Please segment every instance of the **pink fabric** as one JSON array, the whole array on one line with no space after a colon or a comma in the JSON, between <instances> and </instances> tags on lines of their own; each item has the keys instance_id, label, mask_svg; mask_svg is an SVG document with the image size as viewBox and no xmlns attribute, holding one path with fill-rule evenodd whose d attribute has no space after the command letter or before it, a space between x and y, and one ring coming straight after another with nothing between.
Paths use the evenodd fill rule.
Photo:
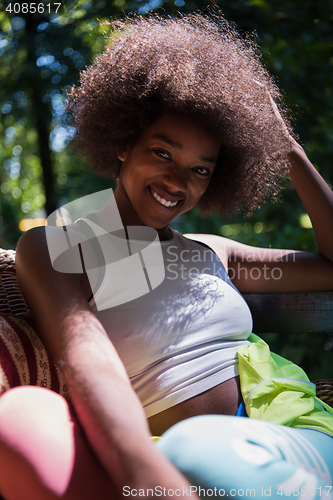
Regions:
<instances>
[{"instance_id":1,"label":"pink fabric","mask_svg":"<svg viewBox=\"0 0 333 500\"><path fill-rule=\"evenodd\" d=\"M111 482L91 450L79 426L75 421L64 398L48 389L23 385L10 390L0 397L0 494L7 500L52 500L56 499L71 500L108 500L118 498Z\"/></svg>"},{"instance_id":2,"label":"pink fabric","mask_svg":"<svg viewBox=\"0 0 333 500\"><path fill-rule=\"evenodd\" d=\"M60 369L47 353L43 345L36 332L35 324L30 316L17 316L10 314L0 313L0 395L12 387L23 385L34 385L47 388L59 393L66 398L67 396L67 388Z\"/></svg>"}]
</instances>

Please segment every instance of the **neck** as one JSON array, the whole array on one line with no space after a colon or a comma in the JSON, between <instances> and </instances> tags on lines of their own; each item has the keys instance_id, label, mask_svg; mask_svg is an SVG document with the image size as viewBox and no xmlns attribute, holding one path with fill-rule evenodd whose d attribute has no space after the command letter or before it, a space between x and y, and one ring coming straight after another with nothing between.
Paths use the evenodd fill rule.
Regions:
<instances>
[{"instance_id":1,"label":"neck","mask_svg":"<svg viewBox=\"0 0 333 500\"><path fill-rule=\"evenodd\" d=\"M161 229L157 229L158 234L160 239L160 241L166 241L172 239L172 232L170 227L168 226L165 228Z\"/></svg>"},{"instance_id":2,"label":"neck","mask_svg":"<svg viewBox=\"0 0 333 500\"><path fill-rule=\"evenodd\" d=\"M117 204L121 221L124 227L129 226L144 226L144 225L132 207L128 204L121 203L121 200L116 200ZM112 210L108 202L104 207L99 210L96 214L98 218L100 225L107 231L110 224L110 217L112 217ZM160 239L160 241L164 241L172 239L172 233L169 225L165 226L166 227L156 229Z\"/></svg>"}]
</instances>

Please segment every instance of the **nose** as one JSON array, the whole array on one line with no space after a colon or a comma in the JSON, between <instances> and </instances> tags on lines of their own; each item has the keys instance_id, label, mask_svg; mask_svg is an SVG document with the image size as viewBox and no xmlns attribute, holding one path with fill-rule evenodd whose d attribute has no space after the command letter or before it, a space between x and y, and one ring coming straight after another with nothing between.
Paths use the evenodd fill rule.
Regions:
<instances>
[{"instance_id":1,"label":"nose","mask_svg":"<svg viewBox=\"0 0 333 500\"><path fill-rule=\"evenodd\" d=\"M174 168L168 169L164 176L163 180L166 187L170 194L176 194L185 193L187 188L188 181L186 172L179 167L175 166Z\"/></svg>"}]
</instances>

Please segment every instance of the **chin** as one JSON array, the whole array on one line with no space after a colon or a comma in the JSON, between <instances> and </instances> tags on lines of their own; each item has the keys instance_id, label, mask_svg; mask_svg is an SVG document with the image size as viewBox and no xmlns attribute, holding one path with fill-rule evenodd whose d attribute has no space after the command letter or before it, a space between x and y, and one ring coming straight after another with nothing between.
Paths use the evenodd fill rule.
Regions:
<instances>
[{"instance_id":1,"label":"chin","mask_svg":"<svg viewBox=\"0 0 333 500\"><path fill-rule=\"evenodd\" d=\"M158 224L148 224L150 223L146 224L148 226L154 229L159 232L164 230L168 229L169 225L169 223L167 224L162 225Z\"/></svg>"}]
</instances>

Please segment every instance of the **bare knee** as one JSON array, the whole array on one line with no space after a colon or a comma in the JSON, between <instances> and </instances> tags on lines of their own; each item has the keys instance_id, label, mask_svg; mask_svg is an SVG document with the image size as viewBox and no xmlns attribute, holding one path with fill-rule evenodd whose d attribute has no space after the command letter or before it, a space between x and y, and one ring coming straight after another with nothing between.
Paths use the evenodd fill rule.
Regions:
<instances>
[{"instance_id":1,"label":"bare knee","mask_svg":"<svg viewBox=\"0 0 333 500\"><path fill-rule=\"evenodd\" d=\"M0 492L6 499L17 498L33 499L41 498L45 499L54 498L53 493L59 493L67 488L74 459L73 432L67 403L61 396L46 389L27 386L10 389L0 399L0 463L1 467L0 482Z\"/></svg>"}]
</instances>

